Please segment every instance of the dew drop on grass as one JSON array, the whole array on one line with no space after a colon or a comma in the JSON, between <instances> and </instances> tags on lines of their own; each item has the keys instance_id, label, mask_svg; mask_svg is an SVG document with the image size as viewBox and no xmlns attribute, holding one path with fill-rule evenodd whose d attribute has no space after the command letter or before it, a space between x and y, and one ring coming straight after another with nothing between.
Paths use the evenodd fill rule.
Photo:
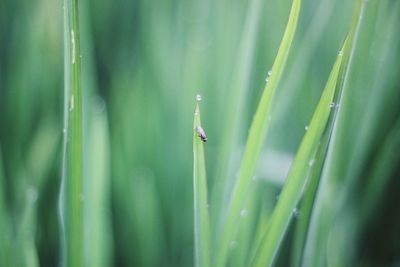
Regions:
<instances>
[{"instance_id":1,"label":"dew drop on grass","mask_svg":"<svg viewBox=\"0 0 400 267\"><path fill-rule=\"evenodd\" d=\"M273 71L269 70L265 79L266 83L267 82L269 81L269 77L271 76L272 72Z\"/></svg>"},{"instance_id":2,"label":"dew drop on grass","mask_svg":"<svg viewBox=\"0 0 400 267\"><path fill-rule=\"evenodd\" d=\"M69 103L69 111L72 111L74 108L74 97L75 96L71 95Z\"/></svg>"},{"instance_id":3,"label":"dew drop on grass","mask_svg":"<svg viewBox=\"0 0 400 267\"><path fill-rule=\"evenodd\" d=\"M240 212L240 216L243 217L247 217L248 213L248 210L246 209L242 209Z\"/></svg>"},{"instance_id":4,"label":"dew drop on grass","mask_svg":"<svg viewBox=\"0 0 400 267\"><path fill-rule=\"evenodd\" d=\"M71 30L71 46L72 50L71 55L72 53L71 57L72 55L72 64L75 64L75 50L76 52L75 45L75 37L74 32L75 31Z\"/></svg>"},{"instance_id":5,"label":"dew drop on grass","mask_svg":"<svg viewBox=\"0 0 400 267\"><path fill-rule=\"evenodd\" d=\"M344 55L343 54L343 51L341 49L338 54L340 56Z\"/></svg>"},{"instance_id":6,"label":"dew drop on grass","mask_svg":"<svg viewBox=\"0 0 400 267\"><path fill-rule=\"evenodd\" d=\"M310 126L305 126L305 131L308 131L309 127Z\"/></svg>"},{"instance_id":7,"label":"dew drop on grass","mask_svg":"<svg viewBox=\"0 0 400 267\"><path fill-rule=\"evenodd\" d=\"M62 134L66 134L67 132L66 128L63 128L62 132L64 133Z\"/></svg>"},{"instance_id":8,"label":"dew drop on grass","mask_svg":"<svg viewBox=\"0 0 400 267\"><path fill-rule=\"evenodd\" d=\"M335 103L333 102L332 101L329 105L330 108L334 108L335 107Z\"/></svg>"},{"instance_id":9,"label":"dew drop on grass","mask_svg":"<svg viewBox=\"0 0 400 267\"><path fill-rule=\"evenodd\" d=\"M199 102L202 100L202 96L199 94L197 94L196 97L196 101Z\"/></svg>"}]
</instances>

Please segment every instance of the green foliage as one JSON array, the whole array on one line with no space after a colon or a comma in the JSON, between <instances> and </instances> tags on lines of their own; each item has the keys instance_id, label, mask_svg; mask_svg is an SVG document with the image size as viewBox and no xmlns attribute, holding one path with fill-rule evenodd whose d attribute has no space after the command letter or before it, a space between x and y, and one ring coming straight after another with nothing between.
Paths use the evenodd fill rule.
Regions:
<instances>
[{"instance_id":1,"label":"green foliage","mask_svg":"<svg viewBox=\"0 0 400 267\"><path fill-rule=\"evenodd\" d=\"M147 1L64 0L64 4L48 0L29 1L7 0L0 3L0 181L0 266L233 266L397 266L400 261L399 167L400 163L400 80L398 71L400 67L400 2L388 0L340 0L300 1L274 1L269 0L223 1ZM193 103L196 94L202 94L201 110L192 117ZM203 143L196 130L199 125L207 131L207 142Z\"/></svg>"}]
</instances>

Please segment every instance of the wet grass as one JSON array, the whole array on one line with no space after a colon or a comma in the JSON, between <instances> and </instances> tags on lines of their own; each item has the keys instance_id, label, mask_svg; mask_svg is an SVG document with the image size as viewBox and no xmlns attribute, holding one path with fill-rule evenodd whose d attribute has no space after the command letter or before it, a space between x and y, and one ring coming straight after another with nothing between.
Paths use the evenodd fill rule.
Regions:
<instances>
[{"instance_id":1,"label":"wet grass","mask_svg":"<svg viewBox=\"0 0 400 267\"><path fill-rule=\"evenodd\" d=\"M0 3L0 89L0 266L326 266L393 266L400 262L399 236L400 214L397 209L399 184L399 86L400 39L397 28L400 22L400 3L388 1L301 1L279 1L129 1L123 4L119 2L66 0L64 4L46 0L30 3L17 0ZM193 116L196 94L202 94L201 110ZM205 131L208 140L203 143L198 125Z\"/></svg>"}]
</instances>

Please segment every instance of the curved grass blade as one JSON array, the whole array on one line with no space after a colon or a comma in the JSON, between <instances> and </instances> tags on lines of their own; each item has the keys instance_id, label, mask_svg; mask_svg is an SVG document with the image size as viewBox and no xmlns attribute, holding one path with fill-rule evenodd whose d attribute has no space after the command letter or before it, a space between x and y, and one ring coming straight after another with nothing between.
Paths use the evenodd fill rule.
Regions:
<instances>
[{"instance_id":1,"label":"curved grass blade","mask_svg":"<svg viewBox=\"0 0 400 267\"><path fill-rule=\"evenodd\" d=\"M268 120L270 116L270 109L272 100L279 81L281 77L289 52L295 32L301 4L301 0L294 0L291 9L286 29L277 54L268 83L266 85L251 126L242 161L239 172L239 176L235 183L221 236L219 240L218 249L215 264L214 266L220 267L226 265L226 260L230 242L235 234L237 226L237 220L240 215L240 211L244 202L245 193L248 186L255 171L256 165L261 152L269 124Z\"/></svg>"},{"instance_id":2,"label":"curved grass blade","mask_svg":"<svg viewBox=\"0 0 400 267\"><path fill-rule=\"evenodd\" d=\"M334 121L331 139L328 148L328 152L326 160L324 164L321 180L315 200L308 233L303 255L302 266L316 266L326 264L326 249L320 249L326 247L327 241L327 234L329 231L329 225L333 218L335 212L330 208L333 206L324 203L329 197L329 201L339 201L339 196L335 194L335 196L332 195L333 185L332 181L328 181L334 176L332 175L327 176L326 173L331 163L331 159L332 155L331 148L334 144L335 134L338 123L340 119L340 113L343 108L343 95L347 89L350 69L354 58L355 48L359 33L360 27L364 12L366 1L360 0L355 3L350 30L347 37L346 45L346 49L343 50L343 61L338 80L338 89L340 93L338 97L338 102L340 102L340 108ZM324 179L324 177L331 177L328 179ZM344 255L342 259L346 258Z\"/></svg>"},{"instance_id":3,"label":"curved grass blade","mask_svg":"<svg viewBox=\"0 0 400 267\"><path fill-rule=\"evenodd\" d=\"M201 97L197 96L196 108L194 113L193 134L193 182L194 204L194 227L195 249L195 266L200 267L206 267L210 266L210 230L209 221L207 188L206 171L204 153L204 143L207 138L201 124L199 104Z\"/></svg>"},{"instance_id":4,"label":"curved grass blade","mask_svg":"<svg viewBox=\"0 0 400 267\"><path fill-rule=\"evenodd\" d=\"M233 76L230 86L230 90L225 121L223 128L223 137L220 149L215 182L212 187L211 201L213 204L211 207L211 215L212 225L222 223L219 221L215 222L215 219L219 220L222 219L218 216L227 205L229 200L229 193L232 188L234 178L229 176L229 171L232 166L232 148L237 145L239 133L242 128L242 124L245 105L249 89L252 67L254 64L256 41L263 4L261 0L251 0L247 11L240 44L238 49L238 53ZM221 225L217 225L214 230L213 234L220 230Z\"/></svg>"},{"instance_id":5,"label":"curved grass blade","mask_svg":"<svg viewBox=\"0 0 400 267\"><path fill-rule=\"evenodd\" d=\"M82 191L83 184L82 179L83 175L82 162L83 158L82 151L82 101L81 78L80 40L78 0L64 0L64 83L64 137L62 181L60 200L60 212L61 226L63 233L62 241L63 253L63 266L71 266L75 267L84 266L83 249L83 214Z\"/></svg>"},{"instance_id":6,"label":"curved grass blade","mask_svg":"<svg viewBox=\"0 0 400 267\"><path fill-rule=\"evenodd\" d=\"M272 266L273 262L278 251L282 240L286 232L290 222L293 217L293 213L297 211L298 202L301 197L310 166L314 160L314 156L320 143L322 135L325 129L332 110L332 102L334 97L338 75L343 55L339 53L327 83L307 131L301 143L295 159L290 170L285 184L281 193L276 207L273 212L267 233L257 253L252 266Z\"/></svg>"}]
</instances>

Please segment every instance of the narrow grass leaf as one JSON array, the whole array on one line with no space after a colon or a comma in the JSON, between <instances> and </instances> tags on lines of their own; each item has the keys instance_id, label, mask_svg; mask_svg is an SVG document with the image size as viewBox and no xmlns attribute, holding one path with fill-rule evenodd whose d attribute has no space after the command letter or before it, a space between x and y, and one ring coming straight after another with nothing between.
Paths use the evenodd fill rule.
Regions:
<instances>
[{"instance_id":1,"label":"narrow grass leaf","mask_svg":"<svg viewBox=\"0 0 400 267\"><path fill-rule=\"evenodd\" d=\"M82 149L83 140L82 131L82 101L81 78L80 39L79 21L78 0L64 0L64 83L64 148L61 193L60 199L61 211L60 211L63 234L63 265L77 267L84 266L83 255L83 213L82 190L83 185L82 178L82 160L83 162Z\"/></svg>"},{"instance_id":2,"label":"narrow grass leaf","mask_svg":"<svg viewBox=\"0 0 400 267\"><path fill-rule=\"evenodd\" d=\"M307 131L301 143L295 159L292 165L285 184L281 193L276 207L273 212L269 227L266 236L259 249L253 264L253 266L272 266L274 260L280 246L282 240L286 232L294 212L297 212L297 206L303 191L309 169L310 162L315 161L314 157L332 110L332 102L334 97L337 79L342 59L342 55L339 53L327 83Z\"/></svg>"},{"instance_id":3,"label":"narrow grass leaf","mask_svg":"<svg viewBox=\"0 0 400 267\"><path fill-rule=\"evenodd\" d=\"M225 266L230 241L235 235L237 224L237 220L240 215L241 206L244 202L245 193L253 175L264 143L269 123L271 103L280 78L287 60L289 52L295 32L301 4L301 0L294 0L292 6L284 35L280 46L268 81L266 85L258 107L252 123L244 153L239 172L239 175L235 183L221 236L219 240L219 246L216 258L215 266L220 267Z\"/></svg>"},{"instance_id":4,"label":"narrow grass leaf","mask_svg":"<svg viewBox=\"0 0 400 267\"><path fill-rule=\"evenodd\" d=\"M193 182L194 204L194 227L195 249L195 266L200 267L205 267L210 266L210 233L208 204L207 187L206 170L204 152L204 143L207 138L201 124L199 103L202 98L198 95L194 114L193 133Z\"/></svg>"},{"instance_id":5,"label":"narrow grass leaf","mask_svg":"<svg viewBox=\"0 0 400 267\"><path fill-rule=\"evenodd\" d=\"M349 75L353 63L354 57L355 49L364 12L366 1L360 0L355 2L352 20L346 43L346 49L343 50L343 61L338 80L338 89L340 93L338 97L339 106L332 130L332 134L328 149L326 160L324 164L321 180L315 200L308 233L304 250L302 264L305 266L317 266L322 264L326 264L326 249L321 251L321 247L326 247L328 235L335 211L335 207L339 206L340 198L339 194L347 188L341 184L340 189L334 180L338 175L339 168L335 168L334 172L330 172L332 164L338 164L342 159L338 158L333 163L332 159L334 147L338 145L335 140L338 124L340 124L340 117L345 105L343 97L348 89ZM337 205L332 205L331 201L335 201ZM339 145L343 147L343 143Z\"/></svg>"}]
</instances>

